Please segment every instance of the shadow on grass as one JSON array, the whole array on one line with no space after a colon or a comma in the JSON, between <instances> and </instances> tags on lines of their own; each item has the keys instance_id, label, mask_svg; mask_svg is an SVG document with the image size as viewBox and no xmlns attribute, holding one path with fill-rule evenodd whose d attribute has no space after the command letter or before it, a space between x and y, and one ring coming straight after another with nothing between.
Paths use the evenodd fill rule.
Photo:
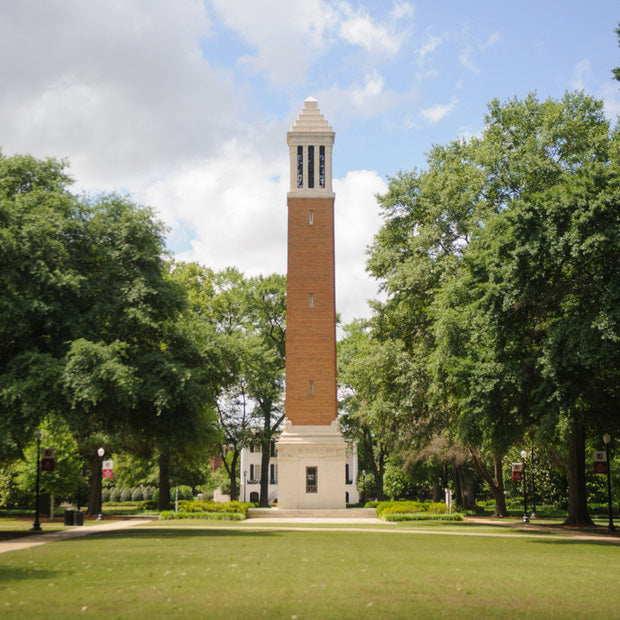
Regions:
<instances>
[{"instance_id":1,"label":"shadow on grass","mask_svg":"<svg viewBox=\"0 0 620 620\"><path fill-rule=\"evenodd\" d=\"M532 541L534 544L553 545L569 545L592 546L597 546L612 547L620 544L620 539L614 537L604 538L602 536L600 540L563 539L539 539Z\"/></svg>"},{"instance_id":2,"label":"shadow on grass","mask_svg":"<svg viewBox=\"0 0 620 620\"><path fill-rule=\"evenodd\" d=\"M0 591L7 586L11 582L36 579L47 579L67 574L63 571L14 567L0 566L0 584L4 584L0 587Z\"/></svg>"},{"instance_id":3,"label":"shadow on grass","mask_svg":"<svg viewBox=\"0 0 620 620\"><path fill-rule=\"evenodd\" d=\"M163 528L142 528L134 527L129 529L95 532L86 536L69 539L74 542L93 540L112 539L116 540L125 538L129 539L148 538L152 539L163 538L263 538L266 536L275 536L284 534L287 532L271 531L248 531L233 529L192 529L180 527L178 528L171 527Z\"/></svg>"}]
</instances>

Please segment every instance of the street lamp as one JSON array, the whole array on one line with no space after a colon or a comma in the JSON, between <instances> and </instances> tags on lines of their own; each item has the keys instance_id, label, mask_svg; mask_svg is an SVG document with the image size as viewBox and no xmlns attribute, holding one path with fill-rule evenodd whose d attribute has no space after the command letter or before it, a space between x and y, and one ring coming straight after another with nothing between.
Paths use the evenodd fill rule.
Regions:
<instances>
[{"instance_id":1,"label":"street lamp","mask_svg":"<svg viewBox=\"0 0 620 620\"><path fill-rule=\"evenodd\" d=\"M527 514L527 497L526 474L526 456L527 454L525 450L522 450L520 454L523 461L523 485L524 507L524 512L522 520L523 523L529 523L529 518Z\"/></svg>"},{"instance_id":2,"label":"street lamp","mask_svg":"<svg viewBox=\"0 0 620 620\"><path fill-rule=\"evenodd\" d=\"M100 471L99 475L100 493L100 509L99 513L96 518L98 520L103 520L104 518L102 510L103 496L103 486L102 477L103 463L103 459L105 452L104 447L97 448L97 453L100 459Z\"/></svg>"},{"instance_id":3,"label":"street lamp","mask_svg":"<svg viewBox=\"0 0 620 620\"><path fill-rule=\"evenodd\" d=\"M611 531L615 531L615 527L613 521L612 497L611 494L610 467L611 464L610 459L610 448L611 438L610 434L606 433L603 437L603 442L604 440L606 450L607 468L607 480L608 502L608 517L609 515L608 530Z\"/></svg>"},{"instance_id":4,"label":"street lamp","mask_svg":"<svg viewBox=\"0 0 620 620\"><path fill-rule=\"evenodd\" d=\"M38 532L42 530L39 519L40 487L40 444L43 433L40 429L36 432L37 438L37 457L36 480L36 496L35 515L35 519L32 527L30 531Z\"/></svg>"},{"instance_id":5,"label":"street lamp","mask_svg":"<svg viewBox=\"0 0 620 620\"><path fill-rule=\"evenodd\" d=\"M530 518L536 518L535 495L535 487L534 464L534 447L532 444L531 458L531 462L532 472L530 473L531 483L531 492L532 510Z\"/></svg>"},{"instance_id":6,"label":"street lamp","mask_svg":"<svg viewBox=\"0 0 620 620\"><path fill-rule=\"evenodd\" d=\"M362 470L363 484L363 502L364 506L366 502L366 494L365 481L366 473L365 469Z\"/></svg>"}]
</instances>

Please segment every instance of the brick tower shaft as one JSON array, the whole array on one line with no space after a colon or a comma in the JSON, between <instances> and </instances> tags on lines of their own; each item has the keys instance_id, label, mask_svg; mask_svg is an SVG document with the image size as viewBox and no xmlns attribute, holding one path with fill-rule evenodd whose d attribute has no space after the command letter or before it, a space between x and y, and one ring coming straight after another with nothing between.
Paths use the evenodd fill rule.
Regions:
<instances>
[{"instance_id":1,"label":"brick tower shaft","mask_svg":"<svg viewBox=\"0 0 620 620\"><path fill-rule=\"evenodd\" d=\"M345 507L345 468L346 446L337 422L335 275L334 246L334 195L332 189L332 148L335 135L319 111L316 100L310 98L305 101L303 110L287 135L290 157L290 173L291 187L287 198L288 212L287 326L286 349L286 418L283 431L277 444L279 479L278 502L280 508L340 509Z\"/></svg>"}]
</instances>

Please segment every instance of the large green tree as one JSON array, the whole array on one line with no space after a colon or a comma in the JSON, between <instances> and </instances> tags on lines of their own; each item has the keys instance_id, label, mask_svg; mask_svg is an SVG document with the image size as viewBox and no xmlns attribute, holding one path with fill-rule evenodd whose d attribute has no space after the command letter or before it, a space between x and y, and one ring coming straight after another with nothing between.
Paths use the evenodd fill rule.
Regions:
<instances>
[{"instance_id":1,"label":"large green tree","mask_svg":"<svg viewBox=\"0 0 620 620\"><path fill-rule=\"evenodd\" d=\"M82 198L71 194L64 163L53 160L40 161L24 155L8 158L0 157L0 281L6 293L0 302L0 395L1 455L15 454L28 440L44 415L55 412L65 420L75 437L84 458L90 465L89 511L98 513L101 477L97 448L127 447L134 450L157 449L165 464L175 450L198 446L211 432L210 412L217 389L219 365L210 329L186 312L188 290L171 276L165 260L164 228L151 211L122 196L110 195Z\"/></svg>"},{"instance_id":2,"label":"large green tree","mask_svg":"<svg viewBox=\"0 0 620 620\"><path fill-rule=\"evenodd\" d=\"M613 348L597 343L598 357L588 356L582 347L577 355L581 364L566 363L578 342L584 346L599 319L606 326L609 343L617 336L617 324L611 310L603 310L598 320L579 275L596 271L597 299L615 298L617 266L613 259L617 222L613 219L617 170L617 140L603 114L602 103L580 93L569 93L561 100L539 101L535 96L490 104L482 136L465 142L459 141L431 150L426 171L403 174L391 180L388 192L379 198L386 220L371 250L369 269L379 278L388 297L375 318L379 335L401 340L409 351L417 351L420 372L427 378L427 405L416 412L416 420L430 419L470 447L475 464L482 469L478 450L489 450L495 458L496 476L485 476L498 498L500 477L497 466L505 449L535 426L549 433L564 432L571 448L569 470L570 489L569 522L588 523L583 471L584 433L606 417L592 398L585 399L585 375L591 381L588 394L603 389L605 401L614 397L607 387L615 378Z\"/></svg>"}]
</instances>

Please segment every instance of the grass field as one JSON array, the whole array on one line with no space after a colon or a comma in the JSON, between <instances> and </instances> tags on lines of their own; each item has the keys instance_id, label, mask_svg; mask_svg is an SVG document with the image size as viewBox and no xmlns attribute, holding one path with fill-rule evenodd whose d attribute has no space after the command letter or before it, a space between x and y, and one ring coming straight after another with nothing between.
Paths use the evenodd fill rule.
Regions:
<instances>
[{"instance_id":1,"label":"grass field","mask_svg":"<svg viewBox=\"0 0 620 620\"><path fill-rule=\"evenodd\" d=\"M488 535L509 533L503 528L425 524L382 525L377 527L305 526L299 531L206 523L159 522L149 526L73 539L0 555L0 615L4 618L71 618L91 616L114 618L416 618L517 618L567 618L618 617L620 608L620 545L542 534Z\"/></svg>"}]
</instances>

